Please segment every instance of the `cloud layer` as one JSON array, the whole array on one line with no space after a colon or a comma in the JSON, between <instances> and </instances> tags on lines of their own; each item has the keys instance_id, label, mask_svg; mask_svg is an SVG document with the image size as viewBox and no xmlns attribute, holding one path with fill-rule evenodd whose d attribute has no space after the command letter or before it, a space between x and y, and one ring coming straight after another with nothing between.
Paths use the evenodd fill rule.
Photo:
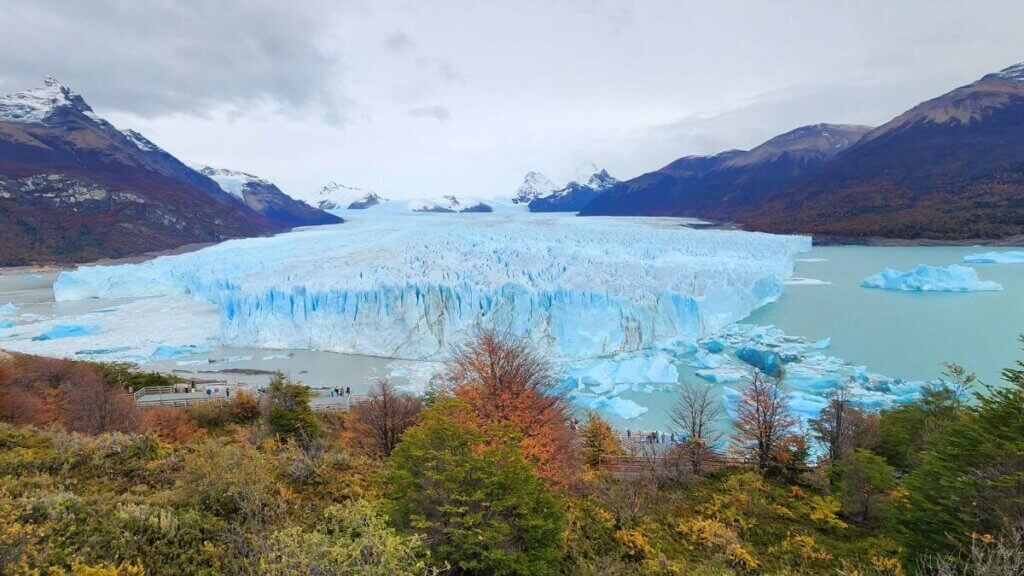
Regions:
<instances>
[{"instance_id":1,"label":"cloud layer","mask_svg":"<svg viewBox=\"0 0 1024 576\"><path fill-rule=\"evenodd\" d=\"M578 164L591 159L621 178L651 170L683 155L747 147L799 125L820 122L880 124L917 102L1024 59L1023 4L1004 0L891 2L726 1L716 2L573 0L525 0L513 3L403 0L348 1L192 0L38 0L0 2L0 93L36 86L46 73L64 80L117 125L137 129L183 159L248 171L272 179L289 193L305 197L330 180L374 189L391 198L453 193L483 196L511 193L527 170L539 170L563 182Z\"/></svg>"}]
</instances>

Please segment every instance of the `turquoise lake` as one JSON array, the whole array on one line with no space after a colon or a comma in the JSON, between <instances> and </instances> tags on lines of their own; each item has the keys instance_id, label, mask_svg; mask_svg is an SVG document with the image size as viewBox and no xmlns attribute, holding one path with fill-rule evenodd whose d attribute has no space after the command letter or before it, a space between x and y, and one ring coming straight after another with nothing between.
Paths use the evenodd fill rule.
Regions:
<instances>
[{"instance_id":1,"label":"turquoise lake","mask_svg":"<svg viewBox=\"0 0 1024 576\"><path fill-rule=\"evenodd\" d=\"M983 280L993 280L1003 285L1004 291L955 293L933 292L902 292L859 287L861 280L888 267L905 270L919 264L942 266L961 263L964 255L1001 249L970 247L875 247L845 246L817 248L801 256L802 260L821 258L824 262L797 262L795 276L831 282L826 285L790 285L778 301L754 312L746 321L755 324L774 324L789 333L814 339L831 336L833 343L828 353L854 363L867 365L873 372L910 379L931 379L940 375L943 361L954 361L976 373L984 383L999 384L1001 370L1023 356L1018 336L1024 329L1024 264L971 264Z\"/></svg>"}]
</instances>

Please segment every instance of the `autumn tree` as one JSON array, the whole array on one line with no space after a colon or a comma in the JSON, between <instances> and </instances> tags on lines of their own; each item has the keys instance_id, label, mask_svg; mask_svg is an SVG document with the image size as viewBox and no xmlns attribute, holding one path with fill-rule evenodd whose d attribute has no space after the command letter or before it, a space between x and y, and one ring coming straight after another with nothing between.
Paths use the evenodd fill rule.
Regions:
<instances>
[{"instance_id":1,"label":"autumn tree","mask_svg":"<svg viewBox=\"0 0 1024 576\"><path fill-rule=\"evenodd\" d=\"M136 429L139 421L138 408L133 397L123 390L107 384L97 371L84 371L75 379L70 379L62 384L59 389L63 407L63 418L65 426L68 430L93 434L111 431L129 432Z\"/></svg>"},{"instance_id":2,"label":"autumn tree","mask_svg":"<svg viewBox=\"0 0 1024 576\"><path fill-rule=\"evenodd\" d=\"M393 516L400 527L408 529L421 536L438 563L448 563L452 574L481 574L528 575L556 574L564 522L563 504L558 497L536 473L532 464L523 458L517 432L507 422L480 427L467 405L458 399L442 399L422 412L420 423L408 430L391 456L392 468L386 479Z\"/></svg>"},{"instance_id":3,"label":"autumn tree","mask_svg":"<svg viewBox=\"0 0 1024 576\"><path fill-rule=\"evenodd\" d=\"M311 393L308 387L293 383L278 372L270 381L267 392L268 402L267 420L273 430L282 437L297 439L301 441L308 441L320 433L320 426L310 406Z\"/></svg>"},{"instance_id":4,"label":"autumn tree","mask_svg":"<svg viewBox=\"0 0 1024 576\"><path fill-rule=\"evenodd\" d=\"M624 453L619 435L612 427L609 422L596 412L590 411L587 416L587 420L580 428L578 432L584 464L594 467L600 467L606 465L615 457Z\"/></svg>"},{"instance_id":5,"label":"autumn tree","mask_svg":"<svg viewBox=\"0 0 1024 576\"><path fill-rule=\"evenodd\" d=\"M782 452L787 446L797 424L797 420L790 410L784 394L775 380L766 377L759 372L755 372L750 382L741 394L736 410L735 432L733 437L741 450L749 454L762 471L776 466L786 459Z\"/></svg>"},{"instance_id":6,"label":"autumn tree","mask_svg":"<svg viewBox=\"0 0 1024 576\"><path fill-rule=\"evenodd\" d=\"M353 405L348 422L355 443L371 454L388 457L397 445L403 432L414 424L417 415L422 408L422 402L419 398L398 393L393 385L384 378L372 385L366 397Z\"/></svg>"},{"instance_id":7,"label":"autumn tree","mask_svg":"<svg viewBox=\"0 0 1024 576\"><path fill-rule=\"evenodd\" d=\"M480 427L507 422L522 438L524 456L536 463L541 476L566 484L575 472L573 436L570 426L570 406L564 395L555 392L558 380L552 367L526 338L482 329L475 337L454 348L442 377L446 390L464 403Z\"/></svg>"},{"instance_id":8,"label":"autumn tree","mask_svg":"<svg viewBox=\"0 0 1024 576\"><path fill-rule=\"evenodd\" d=\"M161 441L172 444L189 444L205 438L205 431L197 426L188 412L184 409L167 406L157 406L145 411L142 417L141 424L142 430L156 435Z\"/></svg>"},{"instance_id":9,"label":"autumn tree","mask_svg":"<svg viewBox=\"0 0 1024 576\"><path fill-rule=\"evenodd\" d=\"M690 462L692 472L698 474L702 471L703 465L713 453L714 444L720 441L723 435L716 425L721 416L721 406L711 386L686 383L681 389L677 399L670 409L669 418L683 437L685 441L684 451Z\"/></svg>"}]
</instances>

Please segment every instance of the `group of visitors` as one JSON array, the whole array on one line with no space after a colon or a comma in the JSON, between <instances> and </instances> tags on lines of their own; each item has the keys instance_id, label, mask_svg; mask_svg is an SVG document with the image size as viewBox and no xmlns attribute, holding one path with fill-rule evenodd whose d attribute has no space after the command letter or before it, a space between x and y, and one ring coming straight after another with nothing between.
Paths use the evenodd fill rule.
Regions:
<instances>
[{"instance_id":1,"label":"group of visitors","mask_svg":"<svg viewBox=\"0 0 1024 576\"><path fill-rule=\"evenodd\" d=\"M343 388L339 387L333 387L331 390L331 397L351 396L351 389L348 385Z\"/></svg>"},{"instance_id":2,"label":"group of visitors","mask_svg":"<svg viewBox=\"0 0 1024 576\"><path fill-rule=\"evenodd\" d=\"M683 439L681 436L677 437L674 432L667 434L663 432L626 429L626 435L627 439L638 443L657 444L674 444Z\"/></svg>"},{"instance_id":3,"label":"group of visitors","mask_svg":"<svg viewBox=\"0 0 1024 576\"><path fill-rule=\"evenodd\" d=\"M221 397L230 398L231 392L230 387L226 386L214 386L210 387L208 386L205 390L206 395L210 397Z\"/></svg>"}]
</instances>

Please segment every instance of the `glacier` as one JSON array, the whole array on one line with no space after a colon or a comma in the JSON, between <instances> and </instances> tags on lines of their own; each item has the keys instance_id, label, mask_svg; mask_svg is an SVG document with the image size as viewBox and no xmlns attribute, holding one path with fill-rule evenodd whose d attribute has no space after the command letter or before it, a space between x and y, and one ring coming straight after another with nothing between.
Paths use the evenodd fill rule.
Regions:
<instances>
[{"instance_id":1,"label":"glacier","mask_svg":"<svg viewBox=\"0 0 1024 576\"><path fill-rule=\"evenodd\" d=\"M981 280L973 268L954 264L946 267L919 265L905 272L891 268L862 280L861 287L903 291L933 291L948 292L993 291L1002 290L1003 286L996 282Z\"/></svg>"},{"instance_id":2,"label":"glacier","mask_svg":"<svg viewBox=\"0 0 1024 576\"><path fill-rule=\"evenodd\" d=\"M1024 251L991 251L993 252L980 253L968 255L963 258L964 263L1009 264L1024 263Z\"/></svg>"},{"instance_id":3,"label":"glacier","mask_svg":"<svg viewBox=\"0 0 1024 576\"><path fill-rule=\"evenodd\" d=\"M781 296L796 255L810 249L810 238L734 231L692 230L679 225L679 219L580 218L564 215L535 215L520 209L498 209L492 214L420 214L382 205L343 224L304 229L271 237L234 240L189 253L158 258L135 264L84 267L61 273L53 287L56 301L184 296L217 308L219 319L218 344L266 348L301 348L415 360L443 358L451 346L482 326L532 335L556 359L585 359L651 349L663 342L695 343Z\"/></svg>"}]
</instances>

